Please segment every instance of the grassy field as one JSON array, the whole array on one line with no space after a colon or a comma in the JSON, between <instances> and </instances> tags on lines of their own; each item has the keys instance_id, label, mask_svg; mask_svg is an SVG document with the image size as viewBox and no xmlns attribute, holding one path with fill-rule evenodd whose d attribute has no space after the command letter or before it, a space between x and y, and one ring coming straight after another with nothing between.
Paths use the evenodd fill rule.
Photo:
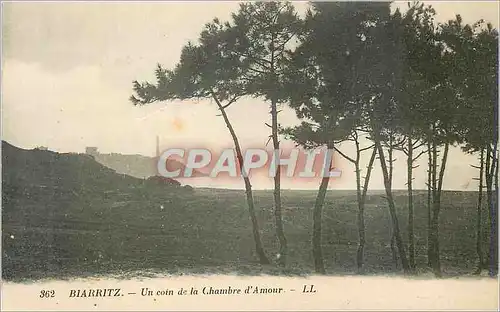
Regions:
<instances>
[{"instance_id":1,"label":"grassy field","mask_svg":"<svg viewBox=\"0 0 500 312\"><path fill-rule=\"evenodd\" d=\"M111 274L120 277L155 274L216 273L257 274L293 274L306 275L313 272L311 246L312 210L317 191L282 191L284 227L289 246L288 267L282 270L273 264L263 267L256 260L250 220L243 191L181 187L158 180L143 180L120 174L100 164L87 155L58 153L40 150L23 150L2 141L2 275L5 280L30 281L45 278L68 278ZM475 269L476 259L475 248L476 192L443 192L440 233L443 270L448 276L469 274ZM358 239L356 221L357 206L355 192L338 190L327 193L323 216L323 251L328 274L342 275L356 273L355 257ZM381 191L368 192L365 210L366 230L365 261L367 274L401 274L401 269L394 263L390 246L391 228L387 204ZM278 249L273 216L273 197L271 191L254 191L255 203L264 247L269 257L275 262ZM426 265L426 191L416 191L415 195L417 264L424 272ZM407 199L405 191L394 191L403 238L407 240Z\"/></svg>"},{"instance_id":2,"label":"grassy field","mask_svg":"<svg viewBox=\"0 0 500 312\"><path fill-rule=\"evenodd\" d=\"M3 196L3 259L3 278L9 280L35 280L43 278L67 278L106 274L114 274L124 277L155 272L172 273L305 274L312 273L311 235L312 231L312 208L317 191L283 191L284 221L289 247L289 261L287 270L278 269L275 265L263 267L256 262L250 222L243 191L208 189L196 189L192 192L184 189L143 187L119 193L104 192L72 193L52 191L48 201L45 192L36 188L19 190ZM441 228L441 245L443 270L445 274L454 276L472 273L476 262L475 245L475 203L477 194L472 192L444 192L442 201ZM356 268L355 259L357 245L356 200L354 191L331 191L327 194L323 220L323 247L327 274L353 274ZM391 237L389 215L385 199L379 191L368 194L366 209L366 270L368 274L402 273L393 261L390 246ZM273 259L278 249L274 228L272 191L255 191L255 201L265 250ZM426 193L417 191L415 196L417 260L418 267L424 268L426 263ZM403 236L407 240L406 228L407 218L405 192L397 191L395 195Z\"/></svg>"}]
</instances>

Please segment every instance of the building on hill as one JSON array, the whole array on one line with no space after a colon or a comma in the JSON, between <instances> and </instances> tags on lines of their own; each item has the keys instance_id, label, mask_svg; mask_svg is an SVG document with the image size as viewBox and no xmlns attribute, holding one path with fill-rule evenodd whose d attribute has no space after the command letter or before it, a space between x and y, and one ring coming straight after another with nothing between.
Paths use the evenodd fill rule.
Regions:
<instances>
[{"instance_id":1,"label":"building on hill","mask_svg":"<svg viewBox=\"0 0 500 312\"><path fill-rule=\"evenodd\" d=\"M97 156L99 154L98 149L97 147L86 147L85 153L88 155L95 156Z\"/></svg>"},{"instance_id":2,"label":"building on hill","mask_svg":"<svg viewBox=\"0 0 500 312\"><path fill-rule=\"evenodd\" d=\"M138 178L146 178L157 175L156 163L155 158L141 155L127 155L116 153L98 153L93 155L94 159L98 162L107 167L113 169L117 172L123 174L129 175Z\"/></svg>"}]
</instances>

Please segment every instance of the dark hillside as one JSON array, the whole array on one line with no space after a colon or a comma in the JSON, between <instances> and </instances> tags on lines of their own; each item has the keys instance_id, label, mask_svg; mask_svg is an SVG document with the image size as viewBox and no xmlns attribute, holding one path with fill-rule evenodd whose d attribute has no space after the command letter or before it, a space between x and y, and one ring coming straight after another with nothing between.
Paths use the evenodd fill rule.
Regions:
<instances>
[{"instance_id":1,"label":"dark hillside","mask_svg":"<svg viewBox=\"0 0 500 312\"><path fill-rule=\"evenodd\" d=\"M8 190L17 186L45 188L48 189L63 189L67 191L81 191L91 189L104 189L114 187L130 186L138 183L142 180L121 174L118 174L113 170L102 165L97 162L90 156L83 154L60 153L44 150L24 150L16 147L2 140L2 181Z\"/></svg>"}]
</instances>

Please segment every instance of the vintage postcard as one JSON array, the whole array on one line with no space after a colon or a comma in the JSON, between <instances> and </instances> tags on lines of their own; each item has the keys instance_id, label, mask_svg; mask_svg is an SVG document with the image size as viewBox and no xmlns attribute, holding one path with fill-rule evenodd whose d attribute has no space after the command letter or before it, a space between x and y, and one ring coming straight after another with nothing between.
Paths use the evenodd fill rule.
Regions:
<instances>
[{"instance_id":1,"label":"vintage postcard","mask_svg":"<svg viewBox=\"0 0 500 312\"><path fill-rule=\"evenodd\" d=\"M60 1L2 1L1 146L2 309L7 311L208 310L499 310L498 263L498 51L499 3L495 1L248 2Z\"/></svg>"}]
</instances>

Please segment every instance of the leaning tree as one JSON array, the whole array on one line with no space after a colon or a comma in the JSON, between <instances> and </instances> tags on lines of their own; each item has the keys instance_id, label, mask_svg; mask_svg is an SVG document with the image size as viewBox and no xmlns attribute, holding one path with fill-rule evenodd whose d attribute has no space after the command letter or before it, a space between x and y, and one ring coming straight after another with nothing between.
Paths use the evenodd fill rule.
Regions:
<instances>
[{"instance_id":1,"label":"leaning tree","mask_svg":"<svg viewBox=\"0 0 500 312\"><path fill-rule=\"evenodd\" d=\"M269 137L272 141L274 152L274 159L278 159L280 145L278 116L280 111L278 106L284 102L279 97L285 77L288 52L294 49L298 35L302 29L302 22L298 16L293 5L289 2L281 2L272 1L268 2L242 3L238 12L232 15L232 22L225 24L230 35L223 48L224 53L249 63L249 68L240 78L246 82L247 95L265 100L270 106L271 123L265 123L272 130ZM279 244L279 264L285 267L288 251L282 218L281 189L281 166L277 161L275 170L272 174L274 181L274 209L276 232Z\"/></svg>"},{"instance_id":2,"label":"leaning tree","mask_svg":"<svg viewBox=\"0 0 500 312\"><path fill-rule=\"evenodd\" d=\"M212 99L216 104L231 136L236 152L236 156L245 186L248 209L252 225L252 230L256 251L261 264L266 264L270 263L262 245L258 223L256 215L251 183L248 175L244 173L242 148L226 110L239 99L248 93L248 81L243 78L255 70L250 59L226 53L226 47L233 37L232 33L227 24L222 24L217 18L210 23L206 24L205 28L201 33L198 44L189 43L183 47L180 60L173 70L167 70L158 65L156 72L156 84L134 82L134 90L136 94L131 97L132 102L139 106L159 101L199 99L201 98Z\"/></svg>"}]
</instances>

